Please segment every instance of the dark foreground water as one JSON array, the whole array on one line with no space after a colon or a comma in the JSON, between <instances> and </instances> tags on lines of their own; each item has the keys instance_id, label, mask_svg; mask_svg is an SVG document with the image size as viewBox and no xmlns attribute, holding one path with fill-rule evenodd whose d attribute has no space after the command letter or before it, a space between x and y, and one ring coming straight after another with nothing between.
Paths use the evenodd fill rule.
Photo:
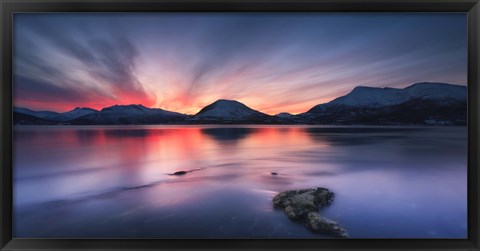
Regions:
<instances>
[{"instance_id":1,"label":"dark foreground water","mask_svg":"<svg viewBox=\"0 0 480 251\"><path fill-rule=\"evenodd\" d=\"M290 189L317 187L329 187L336 195L334 204L320 211L322 215L339 222L349 233L352 238L465 238L467 233L466 203L467 153L466 127L336 127L262 126L225 127L205 126L153 126L97 127L49 126L43 127L26 126L14 128L14 237L139 238L322 238L329 237L311 233L301 225L291 221L280 211L272 208L271 200L276 193ZM182 177L167 175L180 170L193 170Z\"/></svg>"}]
</instances>

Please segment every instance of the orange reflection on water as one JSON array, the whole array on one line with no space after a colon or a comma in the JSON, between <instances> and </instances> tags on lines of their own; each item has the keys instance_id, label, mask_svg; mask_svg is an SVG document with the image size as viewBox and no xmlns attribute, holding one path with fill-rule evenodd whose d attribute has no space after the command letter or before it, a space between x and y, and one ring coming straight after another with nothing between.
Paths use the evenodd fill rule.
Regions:
<instances>
[{"instance_id":1,"label":"orange reflection on water","mask_svg":"<svg viewBox=\"0 0 480 251\"><path fill-rule=\"evenodd\" d=\"M266 147L264 146L275 147L281 146L284 148L290 148L306 146L312 144L313 140L312 138L304 128L300 127L289 127L262 127L255 130L254 136L246 138L242 143L246 146L259 146ZM321 148L329 146L327 141L314 142L316 146Z\"/></svg>"},{"instance_id":2,"label":"orange reflection on water","mask_svg":"<svg viewBox=\"0 0 480 251\"><path fill-rule=\"evenodd\" d=\"M140 237L186 237L208 235L224 237L242 237L254 226L267 226L261 237L277 231L279 222L284 220L286 233L298 233L304 237L309 235L308 230L289 221L283 214L272 209L271 199L278 192L293 189L325 186L336 193L335 203L321 212L325 216L339 221L356 237L378 237L381 232L387 237L429 236L427 230L448 231L438 235L448 237L461 237L465 234L466 192L465 182L466 172L466 128L373 128L284 126L71 126L66 127L24 127L15 130L14 150L15 208L29 211L29 216L16 218L20 236L33 237L48 233L55 237L73 229L78 236L91 234L92 229L104 228L100 233L115 237L135 237L129 230L143 231ZM367 224L379 217L386 221L384 225ZM52 207L44 207L42 202L63 201ZM438 222L445 214L456 218L445 220L440 227ZM223 232L225 225L232 230L241 229L243 233ZM179 170L192 171L180 176L170 174ZM394 224L400 231L388 232ZM445 183L444 189L430 184ZM261 230L254 228L252 233L258 236ZM260 221L269 217L271 221Z\"/></svg>"},{"instance_id":3,"label":"orange reflection on water","mask_svg":"<svg viewBox=\"0 0 480 251\"><path fill-rule=\"evenodd\" d=\"M198 158L207 158L209 153L203 150L213 143L203 134L199 128L172 128L154 129L141 128L137 129L104 129L100 131L97 142L90 142L94 144L98 143L101 150L95 154L97 158L105 158L113 160L120 166L125 166L126 168L141 169L147 173L144 175L171 173L181 169L193 169L191 162L198 156Z\"/></svg>"}]
</instances>

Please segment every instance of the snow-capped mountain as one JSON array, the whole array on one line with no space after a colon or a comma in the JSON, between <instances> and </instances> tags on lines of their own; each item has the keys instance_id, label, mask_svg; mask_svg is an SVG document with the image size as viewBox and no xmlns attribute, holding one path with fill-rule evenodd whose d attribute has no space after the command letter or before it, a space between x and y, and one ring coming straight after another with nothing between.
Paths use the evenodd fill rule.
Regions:
<instances>
[{"instance_id":1,"label":"snow-capped mountain","mask_svg":"<svg viewBox=\"0 0 480 251\"><path fill-rule=\"evenodd\" d=\"M98 112L99 111L89 108L80 108L78 107L70 111L62 113L55 112L49 111L37 111L31 110L26 108L14 107L13 111L16 113L27 115L38 118L44 120L55 122L62 121L67 121L71 120L90 114Z\"/></svg>"},{"instance_id":2,"label":"snow-capped mountain","mask_svg":"<svg viewBox=\"0 0 480 251\"><path fill-rule=\"evenodd\" d=\"M51 125L58 124L58 122L56 122L36 117L28 114L15 111L13 113L13 124L18 125Z\"/></svg>"},{"instance_id":3,"label":"snow-capped mountain","mask_svg":"<svg viewBox=\"0 0 480 251\"><path fill-rule=\"evenodd\" d=\"M152 112L150 111L154 109L147 108L142 105L138 104L138 105L133 104L131 105L116 105L108 107L101 109L101 112L118 113L141 114Z\"/></svg>"},{"instance_id":4,"label":"snow-capped mountain","mask_svg":"<svg viewBox=\"0 0 480 251\"><path fill-rule=\"evenodd\" d=\"M99 112L98 111L90 108L82 108L78 107L70 111L63 113L59 114L61 115L58 120L63 121L67 121L71 120L87 115L95 113Z\"/></svg>"},{"instance_id":5,"label":"snow-capped mountain","mask_svg":"<svg viewBox=\"0 0 480 251\"><path fill-rule=\"evenodd\" d=\"M455 85L442 83L432 83L425 82L421 83L417 83L403 89L391 88L381 88L358 86L346 95L335 99L327 103L315 106L305 113L297 116L307 123L321 123L329 124L333 123L348 124L352 123L373 124L403 124L407 123L418 124L462 124L466 123L467 90L466 86Z\"/></svg>"},{"instance_id":6,"label":"snow-capped mountain","mask_svg":"<svg viewBox=\"0 0 480 251\"><path fill-rule=\"evenodd\" d=\"M403 89L391 88L380 88L360 86L356 87L348 94L338 98L328 103L330 105L343 105L359 107L376 107L396 105L415 99L420 99L442 101L440 100L451 101L465 101L467 98L467 90L465 86L447 84L443 83L434 83L424 82L422 83L417 83Z\"/></svg>"},{"instance_id":7,"label":"snow-capped mountain","mask_svg":"<svg viewBox=\"0 0 480 251\"><path fill-rule=\"evenodd\" d=\"M76 118L70 121L73 124L104 124L108 125L115 124L150 124L161 123L176 122L184 120L187 115L156 108L148 108L141 105L116 105L110 107L104 108L99 112Z\"/></svg>"},{"instance_id":8,"label":"snow-capped mountain","mask_svg":"<svg viewBox=\"0 0 480 251\"><path fill-rule=\"evenodd\" d=\"M240 102L232 100L228 100L220 99L202 109L196 114L187 120L194 122L214 123L228 123L233 122L252 123L269 122L273 117L268 115L252 109Z\"/></svg>"},{"instance_id":9,"label":"snow-capped mountain","mask_svg":"<svg viewBox=\"0 0 480 251\"><path fill-rule=\"evenodd\" d=\"M24 108L14 108L14 124L68 124L91 125L154 124L362 124L385 125L420 124L433 125L466 125L467 117L467 87L453 84L423 82L414 84L403 89L393 88L381 88L360 86L355 88L345 96L339 97L327 103L317 105L302 114L294 115L287 113L281 113L271 116L251 108L237 101L221 99L203 108L195 115L189 115L153 108L148 108L141 105L117 105L105 108L99 111L88 108L76 108L70 112L61 113L46 111L35 111Z\"/></svg>"},{"instance_id":10,"label":"snow-capped mountain","mask_svg":"<svg viewBox=\"0 0 480 251\"><path fill-rule=\"evenodd\" d=\"M25 108L18 107L14 107L13 110L13 112L19 113L43 119L49 120L56 117L60 115L60 113L49 111L37 111Z\"/></svg>"},{"instance_id":11,"label":"snow-capped mountain","mask_svg":"<svg viewBox=\"0 0 480 251\"><path fill-rule=\"evenodd\" d=\"M147 108L141 105L117 105L105 108L99 111L89 108L76 108L67 112L61 113L46 111L36 111L24 108L14 108L14 120L16 124L73 124L86 125L103 124L107 125L124 124L148 124L165 123L182 122L186 117L186 115L155 108Z\"/></svg>"},{"instance_id":12,"label":"snow-capped mountain","mask_svg":"<svg viewBox=\"0 0 480 251\"><path fill-rule=\"evenodd\" d=\"M290 118L294 116L295 115L285 112L281 112L283 113L279 113L274 116L276 116L280 118Z\"/></svg>"}]
</instances>

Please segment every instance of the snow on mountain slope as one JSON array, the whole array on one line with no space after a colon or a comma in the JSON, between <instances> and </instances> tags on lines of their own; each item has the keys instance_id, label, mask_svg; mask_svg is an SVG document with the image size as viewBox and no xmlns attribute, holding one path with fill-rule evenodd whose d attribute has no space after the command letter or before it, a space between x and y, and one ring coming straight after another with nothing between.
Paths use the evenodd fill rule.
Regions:
<instances>
[{"instance_id":1,"label":"snow on mountain slope","mask_svg":"<svg viewBox=\"0 0 480 251\"><path fill-rule=\"evenodd\" d=\"M253 117L264 116L269 116L265 114L252 109L245 105L237 101L220 99L209 105L205 107L196 114L192 119L219 119L236 120L240 120L249 119Z\"/></svg>"},{"instance_id":2,"label":"snow on mountain slope","mask_svg":"<svg viewBox=\"0 0 480 251\"><path fill-rule=\"evenodd\" d=\"M145 107L142 105L115 105L113 106L112 106L101 109L101 112L104 113L133 114L142 114L149 113L150 109Z\"/></svg>"},{"instance_id":3,"label":"snow on mountain slope","mask_svg":"<svg viewBox=\"0 0 480 251\"><path fill-rule=\"evenodd\" d=\"M25 114L31 116L43 119L51 120L56 117L60 115L60 113L49 111L37 111L26 108L16 107L15 108L14 106L13 111L21 114Z\"/></svg>"},{"instance_id":4,"label":"snow on mountain slope","mask_svg":"<svg viewBox=\"0 0 480 251\"><path fill-rule=\"evenodd\" d=\"M78 107L70 111L62 113L60 113L49 111L36 111L25 108L16 107L12 110L17 113L24 114L38 118L53 121L66 121L74 119L83 116L93 113L97 112L99 112L95 110L90 108L80 108Z\"/></svg>"},{"instance_id":5,"label":"snow on mountain slope","mask_svg":"<svg viewBox=\"0 0 480 251\"><path fill-rule=\"evenodd\" d=\"M147 124L164 123L177 122L183 120L186 116L186 115L161 109L144 107L143 105L117 105L105 108L104 108L99 112L80 117L71 121L74 124L108 124L106 125L115 124Z\"/></svg>"},{"instance_id":6,"label":"snow on mountain slope","mask_svg":"<svg viewBox=\"0 0 480 251\"><path fill-rule=\"evenodd\" d=\"M59 120L64 121L66 121L74 119L87 115L98 112L99 111L89 108L82 108L78 107L70 111L63 113L60 114Z\"/></svg>"},{"instance_id":7,"label":"snow on mountain slope","mask_svg":"<svg viewBox=\"0 0 480 251\"><path fill-rule=\"evenodd\" d=\"M274 116L281 118L290 118L294 116L293 114L285 112L282 112L277 114Z\"/></svg>"},{"instance_id":8,"label":"snow on mountain slope","mask_svg":"<svg viewBox=\"0 0 480 251\"><path fill-rule=\"evenodd\" d=\"M116 105L110 107L104 108L100 111L89 108L79 108L79 107L67 112L61 113L46 111L34 111L29 109L16 107L13 111L20 115L23 114L37 118L49 121L60 123L89 124L115 124L158 123L169 122L169 120L173 120L177 121L186 117L185 115L160 109L153 109L147 108L141 105Z\"/></svg>"},{"instance_id":9,"label":"snow on mountain slope","mask_svg":"<svg viewBox=\"0 0 480 251\"><path fill-rule=\"evenodd\" d=\"M161 109L157 108L148 108L142 105L115 105L110 107L104 108L101 111L102 114L120 115L124 116L124 115L128 116L129 115L133 116L138 115L146 115L153 116L151 115L166 116L171 116L182 115L182 114Z\"/></svg>"},{"instance_id":10,"label":"snow on mountain slope","mask_svg":"<svg viewBox=\"0 0 480 251\"><path fill-rule=\"evenodd\" d=\"M138 116L145 117L158 116L163 117L167 117L186 116L180 113L168 111L162 109L156 108L148 108L142 105L115 105L109 107L103 108L100 112L100 116L111 117L119 117L117 116L125 117L129 117L127 116L134 117Z\"/></svg>"},{"instance_id":11,"label":"snow on mountain slope","mask_svg":"<svg viewBox=\"0 0 480 251\"><path fill-rule=\"evenodd\" d=\"M417 83L403 89L391 88L385 88L367 87L361 86L354 88L351 92L344 96L337 98L330 102L326 103L326 105L343 105L357 107L380 107L400 104L415 99L421 99L441 101L449 100L462 101L467 101L467 90L466 86L438 83L422 82L424 83Z\"/></svg>"},{"instance_id":12,"label":"snow on mountain slope","mask_svg":"<svg viewBox=\"0 0 480 251\"><path fill-rule=\"evenodd\" d=\"M99 111L88 108L76 108L70 112L61 113L46 111L36 111L24 108L14 107L14 118L17 124L60 124L93 125L156 124L285 124L293 123L298 124L429 124L433 120L437 124L466 125L467 109L467 87L453 84L423 82L414 84L403 89L393 88L382 88L358 86L346 95L335 99L327 103L317 105L305 113L294 115L283 113L271 116L252 109L239 101L221 99L216 101L200 110L196 115L191 116L155 108L151 109L140 105L117 105L105 108Z\"/></svg>"},{"instance_id":13,"label":"snow on mountain slope","mask_svg":"<svg viewBox=\"0 0 480 251\"><path fill-rule=\"evenodd\" d=\"M463 86L439 83L417 83L403 89L389 88L357 87L346 95L338 98L328 103L317 105L306 112L297 116L298 120L303 123L336 124L386 124L390 125L413 124L433 124L452 125L465 125L467 114L467 87Z\"/></svg>"}]
</instances>

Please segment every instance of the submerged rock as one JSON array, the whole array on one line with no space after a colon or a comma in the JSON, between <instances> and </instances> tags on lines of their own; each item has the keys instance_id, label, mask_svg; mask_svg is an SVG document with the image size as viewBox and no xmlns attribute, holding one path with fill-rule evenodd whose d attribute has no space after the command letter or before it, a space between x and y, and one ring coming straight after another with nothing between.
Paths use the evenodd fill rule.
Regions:
<instances>
[{"instance_id":1,"label":"submerged rock","mask_svg":"<svg viewBox=\"0 0 480 251\"><path fill-rule=\"evenodd\" d=\"M176 176L182 175L186 175L184 174L188 173L188 171L179 171L175 172L169 175L178 175Z\"/></svg>"},{"instance_id":2,"label":"submerged rock","mask_svg":"<svg viewBox=\"0 0 480 251\"><path fill-rule=\"evenodd\" d=\"M311 189L303 189L286 191L280 193L273 198L273 204L275 208L283 209L283 211L290 219L301 222L311 231L331 235L342 238L347 238L348 236L347 232L335 221L322 217L318 212L319 209L329 205L333 202L334 197L334 193L325 188L315 188Z\"/></svg>"},{"instance_id":3,"label":"submerged rock","mask_svg":"<svg viewBox=\"0 0 480 251\"><path fill-rule=\"evenodd\" d=\"M167 175L171 175L178 176L184 175L191 172L202 170L204 168L199 168L190 170L187 171L183 171L185 170L175 172Z\"/></svg>"}]
</instances>

